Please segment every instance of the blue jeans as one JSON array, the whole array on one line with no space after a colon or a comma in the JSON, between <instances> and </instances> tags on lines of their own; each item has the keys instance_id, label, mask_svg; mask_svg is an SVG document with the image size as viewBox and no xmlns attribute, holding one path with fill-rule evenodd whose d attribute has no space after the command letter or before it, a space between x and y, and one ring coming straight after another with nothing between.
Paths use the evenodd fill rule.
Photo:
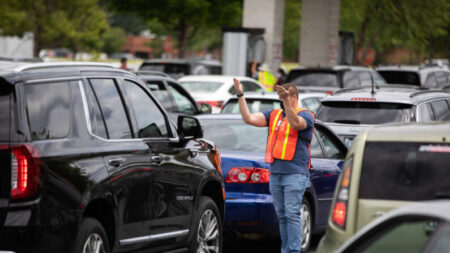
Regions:
<instances>
[{"instance_id":1,"label":"blue jeans","mask_svg":"<svg viewBox=\"0 0 450 253\"><path fill-rule=\"evenodd\" d=\"M302 200L305 190L309 184L309 175L301 174L271 174L269 184L270 191L273 198L273 202L279 223L281 242L281 253L299 253L301 250L302 230L301 217L301 210Z\"/></svg>"}]
</instances>

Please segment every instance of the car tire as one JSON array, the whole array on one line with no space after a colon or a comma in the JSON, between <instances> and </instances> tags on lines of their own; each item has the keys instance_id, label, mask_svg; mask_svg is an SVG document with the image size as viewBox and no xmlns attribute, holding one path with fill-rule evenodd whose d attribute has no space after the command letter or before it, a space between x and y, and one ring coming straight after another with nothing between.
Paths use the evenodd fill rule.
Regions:
<instances>
[{"instance_id":1,"label":"car tire","mask_svg":"<svg viewBox=\"0 0 450 253\"><path fill-rule=\"evenodd\" d=\"M105 231L100 223L96 219L92 218L84 218L81 222L75 241L73 253L91 253L95 252L104 253L108 253L110 252L108 240Z\"/></svg>"},{"instance_id":2,"label":"car tire","mask_svg":"<svg viewBox=\"0 0 450 253\"><path fill-rule=\"evenodd\" d=\"M302 237L301 252L307 252L310 246L312 238L312 215L310 206L309 201L305 198L303 198L302 203L301 213L302 231Z\"/></svg>"},{"instance_id":3,"label":"car tire","mask_svg":"<svg viewBox=\"0 0 450 253\"><path fill-rule=\"evenodd\" d=\"M197 210L193 226L194 235L190 246L190 252L204 253L208 252L212 252L217 253L222 252L222 248L223 234L221 221L219 212L217 207L214 201L210 198L205 196L201 196L198 210Z\"/></svg>"}]
</instances>

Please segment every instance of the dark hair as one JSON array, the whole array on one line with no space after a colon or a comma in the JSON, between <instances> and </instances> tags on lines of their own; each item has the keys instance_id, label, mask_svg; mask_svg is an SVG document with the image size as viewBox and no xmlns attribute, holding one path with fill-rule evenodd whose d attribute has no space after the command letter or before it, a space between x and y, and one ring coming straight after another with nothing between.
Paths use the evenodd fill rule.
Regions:
<instances>
[{"instance_id":1,"label":"dark hair","mask_svg":"<svg viewBox=\"0 0 450 253\"><path fill-rule=\"evenodd\" d=\"M122 62L120 63L123 63L127 61L127 58L123 57L122 57L120 61Z\"/></svg>"},{"instance_id":2,"label":"dark hair","mask_svg":"<svg viewBox=\"0 0 450 253\"><path fill-rule=\"evenodd\" d=\"M291 83L286 83L280 86L283 87L285 89L289 91L290 89L289 95L295 95L298 99L298 90L295 84Z\"/></svg>"}]
</instances>

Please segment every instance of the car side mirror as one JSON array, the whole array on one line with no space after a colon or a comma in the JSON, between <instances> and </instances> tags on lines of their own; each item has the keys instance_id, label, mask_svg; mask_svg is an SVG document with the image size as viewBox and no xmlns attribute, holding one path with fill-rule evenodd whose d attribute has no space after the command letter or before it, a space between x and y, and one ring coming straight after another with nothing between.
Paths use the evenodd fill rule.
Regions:
<instances>
[{"instance_id":1,"label":"car side mirror","mask_svg":"<svg viewBox=\"0 0 450 253\"><path fill-rule=\"evenodd\" d=\"M197 118L196 118L189 116L184 115L180 115L177 122L178 130L183 138L186 139L191 139L202 138L203 136L203 131L202 131L200 123Z\"/></svg>"},{"instance_id":2,"label":"car side mirror","mask_svg":"<svg viewBox=\"0 0 450 253\"><path fill-rule=\"evenodd\" d=\"M212 112L212 108L210 104L206 103L199 103L200 109L200 111L204 114L211 114Z\"/></svg>"}]
</instances>

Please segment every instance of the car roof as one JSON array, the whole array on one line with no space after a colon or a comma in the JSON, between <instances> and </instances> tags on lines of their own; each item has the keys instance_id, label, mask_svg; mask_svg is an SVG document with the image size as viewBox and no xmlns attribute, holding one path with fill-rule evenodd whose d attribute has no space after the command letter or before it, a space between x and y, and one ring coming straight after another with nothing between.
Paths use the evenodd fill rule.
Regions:
<instances>
[{"instance_id":1,"label":"car roof","mask_svg":"<svg viewBox=\"0 0 450 253\"><path fill-rule=\"evenodd\" d=\"M446 69L438 66L411 66L407 65L405 66L399 65L401 66L395 65L391 65L393 66L384 66L376 67L375 70L378 71L396 71L415 72L426 73L436 71L444 71L448 72L449 70Z\"/></svg>"},{"instance_id":2,"label":"car roof","mask_svg":"<svg viewBox=\"0 0 450 253\"><path fill-rule=\"evenodd\" d=\"M441 122L437 121L433 122L419 123L404 123L384 125L375 126L365 131L363 135L367 141L387 141L410 142L423 142L446 143L450 143L450 121Z\"/></svg>"},{"instance_id":3,"label":"car roof","mask_svg":"<svg viewBox=\"0 0 450 253\"><path fill-rule=\"evenodd\" d=\"M360 70L360 71L365 70L372 70L368 68L360 66L344 65L338 65L334 66L328 66L320 67L322 66L312 67L308 67L302 66L291 69L291 71L304 70L314 70L321 71L319 70L332 71L336 71L349 70L353 71Z\"/></svg>"},{"instance_id":4,"label":"car roof","mask_svg":"<svg viewBox=\"0 0 450 253\"><path fill-rule=\"evenodd\" d=\"M245 94L245 98L250 99L256 99L265 100L263 99L272 100L279 100L279 97L277 93L275 92L258 93L250 92L246 92ZM328 96L324 93L312 92L308 93L299 93L298 95L299 99L303 98L312 97L323 97ZM235 97L233 97L229 99L231 100L234 99L238 99Z\"/></svg>"},{"instance_id":5,"label":"car roof","mask_svg":"<svg viewBox=\"0 0 450 253\"><path fill-rule=\"evenodd\" d=\"M151 59L143 62L143 64L150 63L166 63L183 64L187 64L188 62L187 60L183 59Z\"/></svg>"},{"instance_id":6,"label":"car roof","mask_svg":"<svg viewBox=\"0 0 450 253\"><path fill-rule=\"evenodd\" d=\"M233 82L233 78L237 78L239 80L250 80L257 83L255 79L243 76L235 76L217 75L188 75L180 78L179 81L195 81L214 82L219 82L228 83Z\"/></svg>"},{"instance_id":7,"label":"car roof","mask_svg":"<svg viewBox=\"0 0 450 253\"><path fill-rule=\"evenodd\" d=\"M431 90L409 85L380 85L374 88L375 94L371 96L372 86L363 86L351 88L341 89L335 92L331 95L323 99L322 102L328 102L332 101L335 102L339 101L352 102L354 98L375 98L377 102L386 102L410 104L417 104L421 102L435 98L450 98L450 93L438 90Z\"/></svg>"},{"instance_id":8,"label":"car roof","mask_svg":"<svg viewBox=\"0 0 450 253\"><path fill-rule=\"evenodd\" d=\"M69 76L80 75L80 71L89 71L96 70L125 73L131 75L132 73L115 67L109 64L93 62L45 62L39 63L17 62L0 62L0 75L12 84L18 81L17 73L21 73L21 77L23 80L34 79L50 79L59 77L63 78Z\"/></svg>"},{"instance_id":9,"label":"car roof","mask_svg":"<svg viewBox=\"0 0 450 253\"><path fill-rule=\"evenodd\" d=\"M219 119L228 120L242 120L242 118L240 114L226 114L218 113L216 114L206 114L196 115L195 117L199 119L200 120L215 120ZM315 124L318 124L324 126L328 129L330 129L324 123L317 119L315 119Z\"/></svg>"}]
</instances>

